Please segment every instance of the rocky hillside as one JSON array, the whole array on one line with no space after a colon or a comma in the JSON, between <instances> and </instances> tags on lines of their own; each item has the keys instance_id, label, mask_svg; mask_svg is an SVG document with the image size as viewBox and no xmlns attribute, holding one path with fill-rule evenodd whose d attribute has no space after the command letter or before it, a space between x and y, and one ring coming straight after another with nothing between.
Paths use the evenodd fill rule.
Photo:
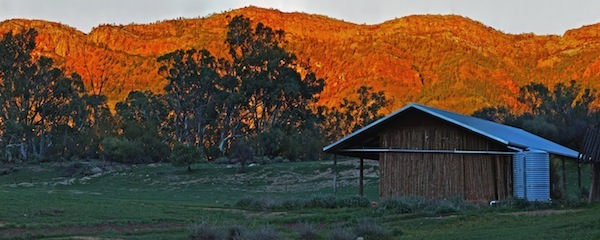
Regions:
<instances>
[{"instance_id":1,"label":"rocky hillside","mask_svg":"<svg viewBox=\"0 0 600 240\"><path fill-rule=\"evenodd\" d=\"M600 90L600 23L567 31L563 36L523 34L506 34L469 19L459 16L422 15L405 17L374 25L359 25L322 16L302 13L284 13L276 10L248 7L203 18L168 20L146 25L102 25L85 34L67 26L52 22L25 20L11 20L0 23L0 33L34 27L39 31L37 53L53 57L59 66L70 72L76 72L83 76L88 88L106 94L114 101L123 99L130 90L145 89L160 92L166 81L158 73L157 57L177 49L196 48L208 48L215 56L226 57L227 51L224 44L227 24L233 16L244 15L252 20L286 32L286 48L310 66L327 83L319 104L335 105L362 85L372 86L376 90L384 90L388 98L395 99L390 111L410 102L417 102L469 114L482 107L501 104L514 106L519 87L532 82L541 82L551 86L559 82L566 82L574 79L581 82L583 86Z\"/></svg>"}]
</instances>

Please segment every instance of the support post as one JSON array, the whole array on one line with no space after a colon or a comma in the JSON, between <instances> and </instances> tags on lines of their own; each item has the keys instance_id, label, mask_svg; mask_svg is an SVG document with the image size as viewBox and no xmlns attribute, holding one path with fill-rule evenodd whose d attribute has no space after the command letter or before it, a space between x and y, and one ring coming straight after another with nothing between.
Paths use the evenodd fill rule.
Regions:
<instances>
[{"instance_id":1,"label":"support post","mask_svg":"<svg viewBox=\"0 0 600 240\"><path fill-rule=\"evenodd\" d=\"M360 158L360 166L359 183L359 195L362 196L364 195L364 163L364 159L362 158Z\"/></svg>"},{"instance_id":2,"label":"support post","mask_svg":"<svg viewBox=\"0 0 600 240\"><path fill-rule=\"evenodd\" d=\"M334 154L333 165L332 171L333 173L333 186L334 196L338 195L337 194L337 154Z\"/></svg>"},{"instance_id":3,"label":"support post","mask_svg":"<svg viewBox=\"0 0 600 240\"><path fill-rule=\"evenodd\" d=\"M591 165L591 182L589 194L589 202L593 202L599 200L600 200L600 163L593 162Z\"/></svg>"},{"instance_id":4,"label":"support post","mask_svg":"<svg viewBox=\"0 0 600 240\"><path fill-rule=\"evenodd\" d=\"M561 162L562 164L561 168L562 172L562 183L563 195L566 199L567 193L567 178L566 173L565 162L564 158L561 158Z\"/></svg>"},{"instance_id":5,"label":"support post","mask_svg":"<svg viewBox=\"0 0 600 240\"><path fill-rule=\"evenodd\" d=\"M581 187L582 189L581 184L581 163L578 162L577 164L578 170L578 191L581 191Z\"/></svg>"}]
</instances>

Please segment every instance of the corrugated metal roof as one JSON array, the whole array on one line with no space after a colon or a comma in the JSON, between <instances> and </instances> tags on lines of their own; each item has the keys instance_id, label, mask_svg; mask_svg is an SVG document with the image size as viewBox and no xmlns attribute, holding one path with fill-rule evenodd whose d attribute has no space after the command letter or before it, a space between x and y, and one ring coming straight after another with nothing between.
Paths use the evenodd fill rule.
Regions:
<instances>
[{"instance_id":1,"label":"corrugated metal roof","mask_svg":"<svg viewBox=\"0 0 600 240\"><path fill-rule=\"evenodd\" d=\"M413 103L408 105L397 111L372 123L361 129L323 148L323 152L334 152L338 149L343 147L347 143L369 132L375 131L377 126L388 121L403 112L409 109L416 109L461 127L482 135L507 146L525 150L526 149L539 149L557 155L573 158L578 158L578 152L546 139L518 128L513 127L473 117L446 111Z\"/></svg>"}]
</instances>

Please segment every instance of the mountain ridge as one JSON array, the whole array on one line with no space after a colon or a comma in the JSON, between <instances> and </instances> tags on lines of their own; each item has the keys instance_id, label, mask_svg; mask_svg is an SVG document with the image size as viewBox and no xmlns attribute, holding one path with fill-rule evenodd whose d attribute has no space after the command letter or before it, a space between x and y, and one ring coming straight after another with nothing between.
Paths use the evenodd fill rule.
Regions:
<instances>
[{"instance_id":1,"label":"mountain ridge","mask_svg":"<svg viewBox=\"0 0 600 240\"><path fill-rule=\"evenodd\" d=\"M520 87L531 82L540 82L550 86L575 79L585 87L600 90L600 23L569 30L562 35L507 34L476 21L458 15L413 15L370 25L350 23L320 15L295 12L290 13L255 7L246 7L201 18L166 20L150 24L100 25L87 34L60 23L37 20L8 20L0 23L0 33L32 27L38 30L36 53L54 58L57 65L69 72L79 72L88 87L106 81L105 88L92 91L106 93L113 102L123 99L130 90L149 90L160 92L167 81L159 73L156 57L178 49L207 48L215 57L227 57L225 39L227 22L234 16L243 15L251 19L254 24L261 22L267 26L285 31L285 47L327 82L318 104L335 107L343 98L353 98L355 90L364 85L373 87L376 91L383 90L394 102L389 111L394 110L409 102L416 102L468 114L480 108L495 105L507 105L516 109L516 96Z\"/></svg>"}]
</instances>

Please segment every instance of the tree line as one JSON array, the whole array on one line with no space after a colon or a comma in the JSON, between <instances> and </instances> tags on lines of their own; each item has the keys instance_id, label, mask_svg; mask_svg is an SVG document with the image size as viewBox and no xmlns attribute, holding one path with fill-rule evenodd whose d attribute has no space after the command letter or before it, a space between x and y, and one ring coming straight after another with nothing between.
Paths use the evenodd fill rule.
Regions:
<instances>
[{"instance_id":1,"label":"tree line","mask_svg":"<svg viewBox=\"0 0 600 240\"><path fill-rule=\"evenodd\" d=\"M520 128L581 152L585 134L590 129L597 128L600 121L600 112L592 107L592 103L596 100L597 92L584 87L576 81L572 80L568 84L560 83L551 88L540 83L531 83L520 88L520 92L517 99L521 111L514 111L504 106L495 106L482 109L474 113L474 116L502 123ZM551 187L551 196L555 199L561 199L565 197L567 192L567 186L564 159L551 159L550 173ZM600 175L600 168L596 167L597 163L592 164L592 181L589 192L589 201L597 200L599 191L597 187L599 178L595 177ZM587 190L580 189L583 196Z\"/></svg>"},{"instance_id":2,"label":"tree line","mask_svg":"<svg viewBox=\"0 0 600 240\"><path fill-rule=\"evenodd\" d=\"M481 109L475 112L473 116L517 127L576 150L580 150L585 133L590 128L595 128L600 120L600 113L592 107L592 103L596 100L597 95L596 91L586 88L584 89L578 81L573 80L568 83L558 83L552 88L540 83L531 83L521 87L517 98L518 102L518 109L511 109L505 106L494 106Z\"/></svg>"},{"instance_id":3,"label":"tree line","mask_svg":"<svg viewBox=\"0 0 600 240\"><path fill-rule=\"evenodd\" d=\"M117 162L134 163L170 161L178 165L187 166L202 159L209 160L224 156L236 158L243 163L253 156L280 156L293 160L318 159L324 144L346 133L333 126L350 126L355 129L376 119L387 102L383 92L373 92L372 88L365 86L356 91L358 101L345 100L338 108L326 108L315 105L325 81L317 77L306 64L300 62L282 47L284 32L257 23L255 27L247 17L235 16L229 22L226 41L229 57L216 59L207 49L178 50L159 57L159 73L168 81L163 95L145 91L131 91L125 100L117 103L113 113L109 109L106 96L86 88L77 72L66 76L62 69L54 67L53 59L34 54L36 33L34 29L5 33L0 43L0 99L2 103L0 121L0 157L4 162L25 161L62 161L99 158Z\"/></svg>"}]
</instances>

